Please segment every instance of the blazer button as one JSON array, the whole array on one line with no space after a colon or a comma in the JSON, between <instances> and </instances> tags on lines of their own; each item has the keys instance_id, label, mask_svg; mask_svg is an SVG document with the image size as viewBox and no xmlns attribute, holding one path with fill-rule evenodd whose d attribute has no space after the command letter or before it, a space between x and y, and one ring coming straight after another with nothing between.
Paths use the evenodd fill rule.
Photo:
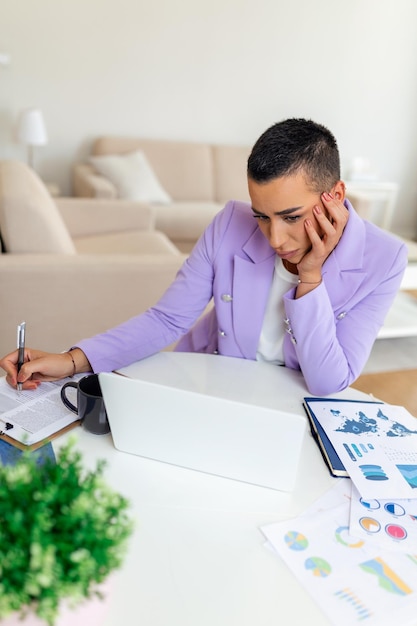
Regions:
<instances>
[{"instance_id":1,"label":"blazer button","mask_svg":"<svg viewBox=\"0 0 417 626\"><path fill-rule=\"evenodd\" d=\"M296 339L292 334L290 338L291 340L291 342L295 345L297 344L297 340Z\"/></svg>"},{"instance_id":2,"label":"blazer button","mask_svg":"<svg viewBox=\"0 0 417 626\"><path fill-rule=\"evenodd\" d=\"M221 330L219 330L218 333L220 336L225 337L226 335L225 331Z\"/></svg>"},{"instance_id":3,"label":"blazer button","mask_svg":"<svg viewBox=\"0 0 417 626\"><path fill-rule=\"evenodd\" d=\"M233 298L230 294L223 294L221 297L222 301L226 302L230 302L234 299Z\"/></svg>"},{"instance_id":4,"label":"blazer button","mask_svg":"<svg viewBox=\"0 0 417 626\"><path fill-rule=\"evenodd\" d=\"M347 314L347 312L341 312L341 313L337 315L337 319L339 319L339 320L344 318Z\"/></svg>"}]
</instances>

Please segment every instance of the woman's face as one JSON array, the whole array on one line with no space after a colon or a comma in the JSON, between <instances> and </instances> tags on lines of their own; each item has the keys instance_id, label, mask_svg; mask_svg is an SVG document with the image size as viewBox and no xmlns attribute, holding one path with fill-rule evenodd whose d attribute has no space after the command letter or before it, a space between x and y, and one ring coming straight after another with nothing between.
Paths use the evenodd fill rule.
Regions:
<instances>
[{"instance_id":1,"label":"woman's face","mask_svg":"<svg viewBox=\"0 0 417 626\"><path fill-rule=\"evenodd\" d=\"M318 205L327 213L321 201L320 193L313 191L306 181L305 177L301 172L293 175L280 177L265 183L257 183L249 178L248 183L254 217L258 222L259 227L271 246L282 260L292 264L297 265L311 248L311 243L304 226L305 219L310 219L316 226L317 232L321 234L318 224L313 212L313 207ZM334 192L339 183L331 190L322 190Z\"/></svg>"}]
</instances>

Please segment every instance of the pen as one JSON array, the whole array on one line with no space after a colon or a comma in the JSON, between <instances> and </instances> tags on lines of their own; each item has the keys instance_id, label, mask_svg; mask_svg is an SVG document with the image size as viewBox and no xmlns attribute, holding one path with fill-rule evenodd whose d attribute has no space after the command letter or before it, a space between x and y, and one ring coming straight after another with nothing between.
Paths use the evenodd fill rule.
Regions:
<instances>
[{"instance_id":1,"label":"pen","mask_svg":"<svg viewBox=\"0 0 417 626\"><path fill-rule=\"evenodd\" d=\"M23 322L17 326L17 337L18 359L17 367L18 373L24 363L25 336L26 324L27 323ZM22 383L17 383L17 390L20 392L22 389Z\"/></svg>"}]
</instances>

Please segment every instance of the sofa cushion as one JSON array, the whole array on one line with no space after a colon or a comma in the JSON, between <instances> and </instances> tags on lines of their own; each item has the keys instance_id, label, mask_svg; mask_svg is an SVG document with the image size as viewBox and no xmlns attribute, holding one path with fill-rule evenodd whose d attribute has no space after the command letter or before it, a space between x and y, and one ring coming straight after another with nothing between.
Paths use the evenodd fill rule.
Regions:
<instances>
[{"instance_id":1,"label":"sofa cushion","mask_svg":"<svg viewBox=\"0 0 417 626\"><path fill-rule=\"evenodd\" d=\"M147 255L151 254L178 255L179 251L176 247L164 233L156 231L130 231L132 232L113 233L80 237L73 239L78 253L87 254L136 254Z\"/></svg>"},{"instance_id":2,"label":"sofa cushion","mask_svg":"<svg viewBox=\"0 0 417 626\"><path fill-rule=\"evenodd\" d=\"M75 247L62 218L51 196L37 174L24 163L19 161L6 160L0 162L0 228L5 249L7 253L53 253L72 254L76 253Z\"/></svg>"},{"instance_id":3,"label":"sofa cushion","mask_svg":"<svg viewBox=\"0 0 417 626\"><path fill-rule=\"evenodd\" d=\"M120 155L116 154L112 155L92 156L89 161L101 175L109 179L115 186L118 192L119 198L144 202L159 203L165 204L171 201L170 197L163 188L143 152L139 150L126 154Z\"/></svg>"},{"instance_id":4,"label":"sofa cushion","mask_svg":"<svg viewBox=\"0 0 417 626\"><path fill-rule=\"evenodd\" d=\"M214 200L214 189L213 168L211 146L205 143L199 143L164 140L142 139L105 136L95 140L92 149L93 156L115 154L124 154L137 150L143 151L162 186L174 201L196 201L209 202Z\"/></svg>"},{"instance_id":5,"label":"sofa cushion","mask_svg":"<svg viewBox=\"0 0 417 626\"><path fill-rule=\"evenodd\" d=\"M224 206L213 202L175 202L166 206L154 206L155 220L155 228L165 233L169 238L175 242L180 241L190 241L195 243L205 229L211 222L215 216Z\"/></svg>"},{"instance_id":6,"label":"sofa cushion","mask_svg":"<svg viewBox=\"0 0 417 626\"><path fill-rule=\"evenodd\" d=\"M213 162L215 186L215 201L224 204L231 200L250 201L247 184L247 160L251 150L250 146L228 145L213 145Z\"/></svg>"}]
</instances>

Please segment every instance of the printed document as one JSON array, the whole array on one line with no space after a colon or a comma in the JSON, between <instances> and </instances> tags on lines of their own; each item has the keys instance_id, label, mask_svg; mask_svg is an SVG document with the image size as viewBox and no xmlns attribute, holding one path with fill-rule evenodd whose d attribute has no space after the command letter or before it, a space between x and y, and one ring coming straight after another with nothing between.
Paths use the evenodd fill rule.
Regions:
<instances>
[{"instance_id":1,"label":"printed document","mask_svg":"<svg viewBox=\"0 0 417 626\"><path fill-rule=\"evenodd\" d=\"M70 379L65 379L58 381L41 383L36 390L19 392L6 383L6 377L0 377L0 433L26 445L31 445L39 442L78 420L78 415L67 409L62 402L60 395L61 386ZM74 389L73 402L76 406L76 389ZM76 380L83 375L79 375L70 380Z\"/></svg>"},{"instance_id":2,"label":"printed document","mask_svg":"<svg viewBox=\"0 0 417 626\"><path fill-rule=\"evenodd\" d=\"M360 494L363 498L370 499L376 498L385 499L395 498L412 499L416 497L417 481L417 420L404 407L385 404L342 401L335 402L330 399L318 399L313 406L315 416L325 431L339 457Z\"/></svg>"}]
</instances>

